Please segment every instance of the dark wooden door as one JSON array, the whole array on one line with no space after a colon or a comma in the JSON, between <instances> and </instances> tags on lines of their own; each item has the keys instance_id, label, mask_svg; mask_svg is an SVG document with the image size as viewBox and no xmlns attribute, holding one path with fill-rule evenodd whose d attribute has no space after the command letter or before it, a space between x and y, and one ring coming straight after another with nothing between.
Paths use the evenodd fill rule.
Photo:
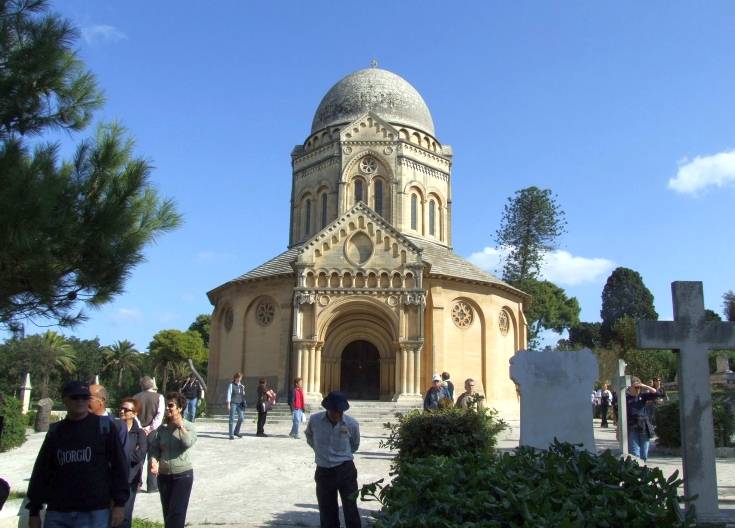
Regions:
<instances>
[{"instance_id":1,"label":"dark wooden door","mask_svg":"<svg viewBox=\"0 0 735 528\"><path fill-rule=\"evenodd\" d=\"M341 390L346 393L348 399L363 400L378 400L380 393L380 366L378 349L367 341L354 341L344 349L341 359Z\"/></svg>"}]
</instances>

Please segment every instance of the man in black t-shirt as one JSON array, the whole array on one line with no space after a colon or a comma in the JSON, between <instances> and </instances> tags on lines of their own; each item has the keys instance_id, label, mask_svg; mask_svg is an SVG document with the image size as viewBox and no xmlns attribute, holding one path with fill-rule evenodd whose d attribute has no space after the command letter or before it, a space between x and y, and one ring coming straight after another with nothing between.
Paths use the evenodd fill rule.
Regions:
<instances>
[{"instance_id":1,"label":"man in black t-shirt","mask_svg":"<svg viewBox=\"0 0 735 528\"><path fill-rule=\"evenodd\" d=\"M55 526L83 526L93 528L105 528L118 526L123 520L125 503L129 495L127 462L118 436L110 419L90 413L88 407L90 396L88 384L74 381L65 384L62 392L67 414L65 419L52 426L46 436L35 463L28 488L28 508L30 512L29 527L41 528L39 513L45 503L47 506L46 523Z\"/></svg>"}]
</instances>

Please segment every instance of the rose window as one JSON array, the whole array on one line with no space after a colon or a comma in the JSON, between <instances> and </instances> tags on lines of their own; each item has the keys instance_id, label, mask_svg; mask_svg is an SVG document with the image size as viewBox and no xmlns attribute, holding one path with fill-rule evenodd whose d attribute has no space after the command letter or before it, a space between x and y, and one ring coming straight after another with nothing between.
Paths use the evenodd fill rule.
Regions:
<instances>
[{"instance_id":1,"label":"rose window","mask_svg":"<svg viewBox=\"0 0 735 528\"><path fill-rule=\"evenodd\" d=\"M374 158L370 157L366 157L361 160L360 165L360 170L366 174L370 174L374 173L377 169L377 162Z\"/></svg>"},{"instance_id":2,"label":"rose window","mask_svg":"<svg viewBox=\"0 0 735 528\"><path fill-rule=\"evenodd\" d=\"M257 322L263 326L269 325L272 321L275 313L275 309L272 303L264 301L257 306L256 311L256 318Z\"/></svg>"},{"instance_id":3,"label":"rose window","mask_svg":"<svg viewBox=\"0 0 735 528\"><path fill-rule=\"evenodd\" d=\"M467 328L473 323L473 311L469 304L460 300L459 302L455 303L452 309L451 314L454 323L460 328Z\"/></svg>"},{"instance_id":4,"label":"rose window","mask_svg":"<svg viewBox=\"0 0 735 528\"><path fill-rule=\"evenodd\" d=\"M498 320L499 329L502 335L507 335L510 327L510 319L508 314L506 310L501 310L499 315Z\"/></svg>"}]
</instances>

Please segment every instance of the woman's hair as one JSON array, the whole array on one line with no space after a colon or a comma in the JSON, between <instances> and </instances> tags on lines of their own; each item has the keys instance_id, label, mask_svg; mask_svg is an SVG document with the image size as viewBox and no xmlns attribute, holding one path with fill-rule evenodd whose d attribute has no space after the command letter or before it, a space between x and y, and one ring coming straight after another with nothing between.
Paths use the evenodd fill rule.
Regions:
<instances>
[{"instance_id":1,"label":"woman's hair","mask_svg":"<svg viewBox=\"0 0 735 528\"><path fill-rule=\"evenodd\" d=\"M259 384L266 384L267 382L266 378L260 378L259 380Z\"/></svg>"},{"instance_id":2,"label":"woman's hair","mask_svg":"<svg viewBox=\"0 0 735 528\"><path fill-rule=\"evenodd\" d=\"M238 378L242 378L243 376L244 375L240 372L236 372L233 376L233 381Z\"/></svg>"},{"instance_id":3,"label":"woman's hair","mask_svg":"<svg viewBox=\"0 0 735 528\"><path fill-rule=\"evenodd\" d=\"M303 380L302 379L301 377L300 377L298 377L294 379L294 385L296 385Z\"/></svg>"},{"instance_id":4,"label":"woman's hair","mask_svg":"<svg viewBox=\"0 0 735 528\"><path fill-rule=\"evenodd\" d=\"M139 402L135 399L131 397L126 397L121 400L121 405L124 403L132 403L134 410L134 411L137 416L140 412L141 407Z\"/></svg>"},{"instance_id":5,"label":"woman's hair","mask_svg":"<svg viewBox=\"0 0 735 528\"><path fill-rule=\"evenodd\" d=\"M631 379L631 385L633 385L637 383L641 383L641 382L640 378L636 376L632 376Z\"/></svg>"},{"instance_id":6,"label":"woman's hair","mask_svg":"<svg viewBox=\"0 0 735 528\"><path fill-rule=\"evenodd\" d=\"M179 392L170 392L166 394L165 400L167 404L170 401L174 401L179 408L181 409L185 408L187 401L185 397Z\"/></svg>"}]
</instances>

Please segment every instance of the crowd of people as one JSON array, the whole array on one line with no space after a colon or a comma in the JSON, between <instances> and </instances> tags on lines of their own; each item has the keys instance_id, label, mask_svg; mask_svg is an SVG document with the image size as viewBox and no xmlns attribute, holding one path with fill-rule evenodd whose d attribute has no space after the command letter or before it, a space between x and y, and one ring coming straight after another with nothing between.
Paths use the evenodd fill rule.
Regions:
<instances>
[{"instance_id":1,"label":"crowd of people","mask_svg":"<svg viewBox=\"0 0 735 528\"><path fill-rule=\"evenodd\" d=\"M439 374L434 374L432 380L432 385L426 392L424 398L423 405L424 411L433 411L438 409L456 407L454 408L482 410L484 408L483 401L484 397L476 392L475 388L476 384L474 379L470 378L466 379L464 385L465 392L458 396L456 403L454 399L454 385L450 378L450 374L446 371Z\"/></svg>"},{"instance_id":2,"label":"crowd of people","mask_svg":"<svg viewBox=\"0 0 735 528\"><path fill-rule=\"evenodd\" d=\"M626 418L629 453L645 462L647 458L651 439L655 436L655 407L669 399L661 383L660 378L656 377L651 380L649 385L643 384L639 377L633 376L631 380L631 385L625 389L626 403ZM617 425L619 417L618 408L618 396L616 392L612 391L609 384L603 384L600 388L593 390L590 397L593 410L593 417L601 419L600 427L608 428L609 413L612 412L613 425Z\"/></svg>"}]
</instances>

